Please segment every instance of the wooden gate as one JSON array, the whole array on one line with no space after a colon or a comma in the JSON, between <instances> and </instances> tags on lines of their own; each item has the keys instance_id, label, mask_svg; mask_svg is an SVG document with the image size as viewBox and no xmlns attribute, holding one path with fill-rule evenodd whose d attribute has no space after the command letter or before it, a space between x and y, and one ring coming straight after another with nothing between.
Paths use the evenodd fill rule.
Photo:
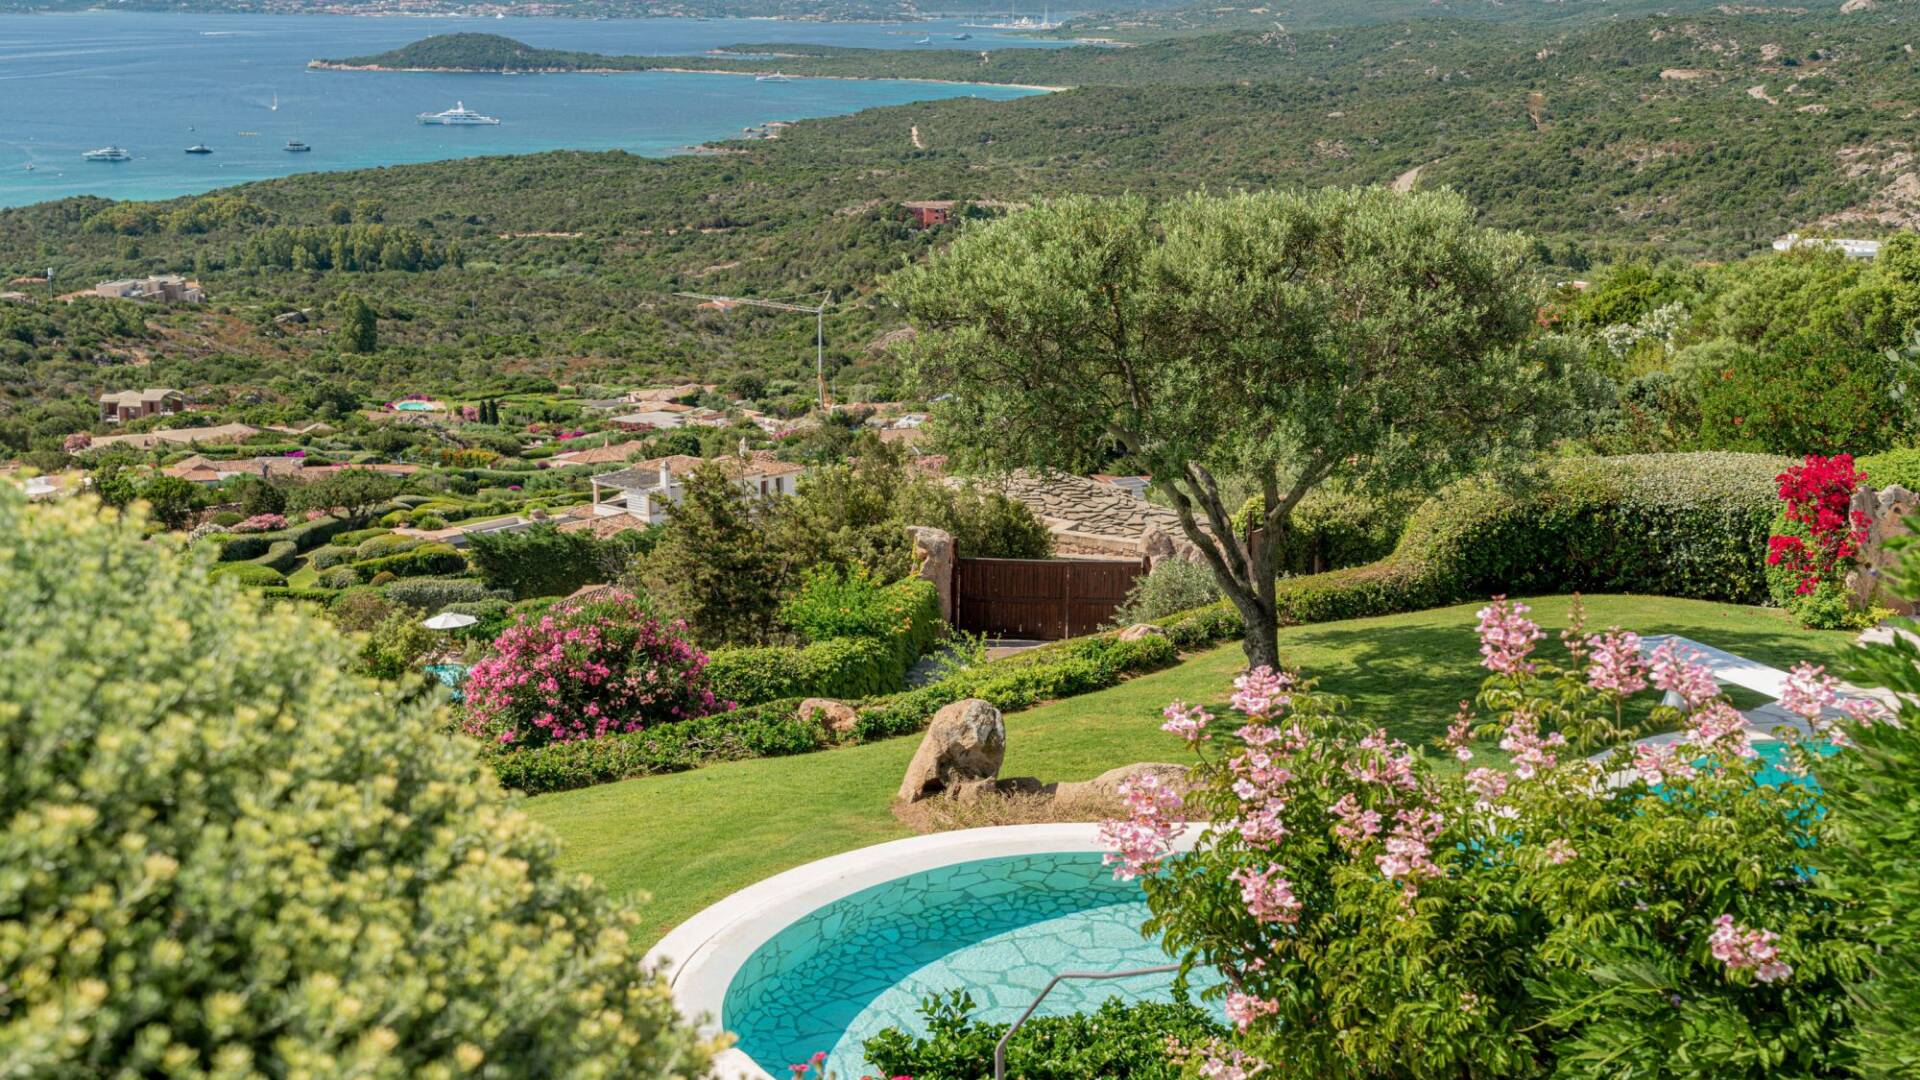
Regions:
<instances>
[{"instance_id":1,"label":"wooden gate","mask_svg":"<svg viewBox=\"0 0 1920 1080\"><path fill-rule=\"evenodd\" d=\"M956 560L954 597L956 626L960 630L1002 637L1055 640L1092 633L1110 621L1139 576L1146 572L1145 560L1016 559L962 558Z\"/></svg>"}]
</instances>

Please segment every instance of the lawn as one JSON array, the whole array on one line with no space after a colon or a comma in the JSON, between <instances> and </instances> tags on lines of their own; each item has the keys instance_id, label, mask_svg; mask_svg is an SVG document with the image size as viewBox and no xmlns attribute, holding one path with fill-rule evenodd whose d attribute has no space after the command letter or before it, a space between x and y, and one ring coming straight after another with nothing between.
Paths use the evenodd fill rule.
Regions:
<instances>
[{"instance_id":1,"label":"lawn","mask_svg":"<svg viewBox=\"0 0 1920 1080\"><path fill-rule=\"evenodd\" d=\"M656 938L700 908L773 873L838 852L908 834L889 812L891 798L919 740L916 736L802 756L739 762L529 799L526 809L561 835L568 866L591 874L618 896L651 895L642 910L649 935ZM1441 732L1461 699L1472 697L1480 685L1474 603L1411 614L1292 628L1280 634L1281 655L1327 690L1350 698L1356 715L1369 716L1408 743L1425 744ZM1182 760L1179 743L1158 730L1160 708L1173 699L1222 703L1244 659L1237 643L1195 655L1176 667L1137 678L1105 691L1043 705L1008 717L1008 751L1002 775L1033 775L1049 781L1088 778L1117 765L1146 760ZM1644 633L1677 633L1778 667L1802 660L1829 661L1846 649L1852 634L1802 631L1781 611L1685 600L1600 595L1586 599L1590 629L1617 625ZM1566 624L1566 598L1531 600L1537 619L1551 632L1542 649L1558 654L1553 632Z\"/></svg>"}]
</instances>

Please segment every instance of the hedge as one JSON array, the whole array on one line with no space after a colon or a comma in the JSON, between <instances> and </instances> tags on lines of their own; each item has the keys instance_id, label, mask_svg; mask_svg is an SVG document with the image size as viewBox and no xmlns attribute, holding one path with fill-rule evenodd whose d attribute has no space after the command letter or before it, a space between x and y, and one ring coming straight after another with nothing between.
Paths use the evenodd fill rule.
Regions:
<instances>
[{"instance_id":1,"label":"hedge","mask_svg":"<svg viewBox=\"0 0 1920 1080\"><path fill-rule=\"evenodd\" d=\"M451 605L487 601L504 601L508 595L502 590L490 589L484 582L469 578L412 577L391 582L382 589L386 597L396 602L420 609L429 615L436 614Z\"/></svg>"},{"instance_id":2,"label":"hedge","mask_svg":"<svg viewBox=\"0 0 1920 1080\"><path fill-rule=\"evenodd\" d=\"M399 554L355 562L349 565L365 579L371 580L384 571L396 577L447 576L465 572L468 568L466 557L450 545L434 542Z\"/></svg>"},{"instance_id":3,"label":"hedge","mask_svg":"<svg viewBox=\"0 0 1920 1080\"><path fill-rule=\"evenodd\" d=\"M1282 624L1308 624L1413 611L1502 594L1525 595L1582 591L1658 595L1759 604L1769 598L1765 554L1778 504L1775 476L1791 462L1758 454L1706 452L1561 460L1503 487L1481 477L1451 485L1416 509L1394 553L1372 564L1279 581L1276 594ZM1176 643L1188 649L1190 637L1238 636L1241 618L1228 601L1162 623Z\"/></svg>"},{"instance_id":4,"label":"hedge","mask_svg":"<svg viewBox=\"0 0 1920 1080\"><path fill-rule=\"evenodd\" d=\"M224 563L214 567L209 573L210 580L230 579L244 586L283 586L287 583L284 574L272 568L255 563Z\"/></svg>"},{"instance_id":5,"label":"hedge","mask_svg":"<svg viewBox=\"0 0 1920 1080\"><path fill-rule=\"evenodd\" d=\"M1125 676L1166 666L1177 658L1178 650L1169 637L1150 637L1129 643L1107 634L1057 643L1001 660L984 663L929 686L859 702L860 719L850 733L833 733L813 718L803 722L797 715L798 697L789 697L720 714L601 739L552 744L523 752L485 746L483 750L503 784L530 794L566 790L640 776L688 770L712 763L758 757L785 756L906 734L921 729L941 706L969 697L980 697L1007 711L1112 686Z\"/></svg>"},{"instance_id":6,"label":"hedge","mask_svg":"<svg viewBox=\"0 0 1920 1080\"><path fill-rule=\"evenodd\" d=\"M293 540L277 540L269 545L266 552L252 561L256 565L268 567L284 574L292 572L298 564L299 549Z\"/></svg>"},{"instance_id":7,"label":"hedge","mask_svg":"<svg viewBox=\"0 0 1920 1080\"><path fill-rule=\"evenodd\" d=\"M1856 462L1858 469L1866 476L1868 484L1876 489L1897 485L1920 493L1920 448L1901 448L1859 458Z\"/></svg>"},{"instance_id":8,"label":"hedge","mask_svg":"<svg viewBox=\"0 0 1920 1080\"><path fill-rule=\"evenodd\" d=\"M328 606L340 595L339 591L326 589L297 588L281 586L271 586L257 590L257 595L270 601L303 601Z\"/></svg>"},{"instance_id":9,"label":"hedge","mask_svg":"<svg viewBox=\"0 0 1920 1080\"><path fill-rule=\"evenodd\" d=\"M292 542L296 554L318 547L344 531L347 522L331 516L324 516L309 522L301 522L283 529L268 532L220 534L217 538L209 538L208 542L218 544L220 562L233 562L256 560L268 554L273 545L283 542Z\"/></svg>"},{"instance_id":10,"label":"hedge","mask_svg":"<svg viewBox=\"0 0 1920 1080\"><path fill-rule=\"evenodd\" d=\"M905 628L884 638L835 638L801 647L774 646L718 649L712 653L706 671L710 686L719 697L745 706L786 697L859 698L896 691L902 687L908 670L933 644L941 624L936 587L916 578L888 585L885 591L909 613Z\"/></svg>"}]
</instances>

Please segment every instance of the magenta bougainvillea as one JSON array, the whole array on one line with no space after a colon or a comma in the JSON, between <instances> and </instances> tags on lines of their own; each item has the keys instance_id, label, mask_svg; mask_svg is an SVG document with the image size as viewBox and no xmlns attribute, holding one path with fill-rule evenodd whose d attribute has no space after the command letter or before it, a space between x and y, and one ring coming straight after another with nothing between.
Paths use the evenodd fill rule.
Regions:
<instances>
[{"instance_id":1,"label":"magenta bougainvillea","mask_svg":"<svg viewBox=\"0 0 1920 1080\"><path fill-rule=\"evenodd\" d=\"M260 532L280 530L287 527L287 520L283 515L272 513L264 513L251 516L233 526L235 532Z\"/></svg>"},{"instance_id":2,"label":"magenta bougainvillea","mask_svg":"<svg viewBox=\"0 0 1920 1080\"><path fill-rule=\"evenodd\" d=\"M1842 454L1829 458L1809 454L1802 465L1790 467L1777 477L1780 498L1787 503L1786 518L1808 530L1809 538L1787 535L1770 536L1767 564L1784 567L1798 575L1797 595L1812 594L1822 581L1831 579L1839 567L1856 556L1871 524L1864 514L1850 509L1852 496L1862 479L1850 455Z\"/></svg>"},{"instance_id":3,"label":"magenta bougainvillea","mask_svg":"<svg viewBox=\"0 0 1920 1080\"><path fill-rule=\"evenodd\" d=\"M495 640L487 656L472 667L466 684L466 731L517 748L608 736L732 709L732 703L718 700L705 683L706 655L685 638L682 624L665 624L651 616L631 594L615 592L584 603L561 603L534 617L523 617Z\"/></svg>"}]
</instances>

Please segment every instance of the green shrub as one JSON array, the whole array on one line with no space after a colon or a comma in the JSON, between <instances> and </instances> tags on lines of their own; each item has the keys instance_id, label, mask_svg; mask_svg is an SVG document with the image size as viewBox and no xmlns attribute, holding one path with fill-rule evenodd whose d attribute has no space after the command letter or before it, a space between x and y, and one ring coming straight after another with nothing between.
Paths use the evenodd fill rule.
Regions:
<instances>
[{"instance_id":1,"label":"green shrub","mask_svg":"<svg viewBox=\"0 0 1920 1080\"><path fill-rule=\"evenodd\" d=\"M1897 485L1920 493L1920 448L1899 448L1855 459L1856 465L1872 487L1878 489Z\"/></svg>"},{"instance_id":2,"label":"green shrub","mask_svg":"<svg viewBox=\"0 0 1920 1080\"><path fill-rule=\"evenodd\" d=\"M269 567L283 574L292 572L298 564L298 548L292 540L277 540L270 544L265 553L253 560L254 564Z\"/></svg>"},{"instance_id":3,"label":"green shrub","mask_svg":"<svg viewBox=\"0 0 1920 1080\"><path fill-rule=\"evenodd\" d=\"M271 542L269 537L274 534L262 533L241 534L237 532L208 537L204 542L217 548L219 562L249 561L265 554Z\"/></svg>"},{"instance_id":4,"label":"green shrub","mask_svg":"<svg viewBox=\"0 0 1920 1080\"><path fill-rule=\"evenodd\" d=\"M324 588L338 590L351 588L362 583L360 573L351 567L341 567L318 574L316 581Z\"/></svg>"},{"instance_id":5,"label":"green shrub","mask_svg":"<svg viewBox=\"0 0 1920 1080\"><path fill-rule=\"evenodd\" d=\"M228 580L244 586L286 586L286 578L282 573L270 567L252 563L224 563L213 568L208 575L211 580Z\"/></svg>"},{"instance_id":6,"label":"green shrub","mask_svg":"<svg viewBox=\"0 0 1920 1080\"><path fill-rule=\"evenodd\" d=\"M1129 593L1125 604L1115 612L1112 622L1116 627L1138 623L1156 623L1162 618L1208 605L1222 599L1221 589L1211 569L1203 564L1163 558L1149 573L1138 578Z\"/></svg>"},{"instance_id":7,"label":"green shrub","mask_svg":"<svg viewBox=\"0 0 1920 1080\"><path fill-rule=\"evenodd\" d=\"M271 586L255 590L255 594L264 600L275 602L295 602L312 603L326 608L337 598L338 592L326 589L307 589Z\"/></svg>"},{"instance_id":8,"label":"green shrub","mask_svg":"<svg viewBox=\"0 0 1920 1080\"><path fill-rule=\"evenodd\" d=\"M1361 565L1384 558L1394 549L1413 507L1402 500L1383 502L1360 494L1320 488L1309 493L1293 511L1290 530L1273 552L1275 570L1282 576L1296 576ZM1255 515L1264 511L1264 499L1258 495L1251 497L1234 518L1235 527L1244 530Z\"/></svg>"},{"instance_id":9,"label":"green shrub","mask_svg":"<svg viewBox=\"0 0 1920 1080\"><path fill-rule=\"evenodd\" d=\"M244 520L246 516L236 511L218 511L208 518L214 524L226 527L230 527Z\"/></svg>"},{"instance_id":10,"label":"green shrub","mask_svg":"<svg viewBox=\"0 0 1920 1080\"><path fill-rule=\"evenodd\" d=\"M391 600L420 610L427 615L435 614L454 604L504 599L503 591L488 588L486 584L475 579L465 578L414 577L397 580L385 586L384 593Z\"/></svg>"},{"instance_id":11,"label":"green shrub","mask_svg":"<svg viewBox=\"0 0 1920 1080\"><path fill-rule=\"evenodd\" d=\"M1113 996L1092 1013L1031 1018L1008 1042L1005 1053L1006 1074L1028 1080L1175 1080L1192 1075L1167 1052L1170 1041L1192 1048L1230 1037L1230 1029L1213 1019L1209 1012L1181 993L1173 1003L1127 1002ZM1010 1026L1005 1023L985 1023L974 1018L975 1004L963 989L926 998L920 1007L928 1034L922 1038L890 1027L864 1042L863 1051L882 1076L910 1076L915 1080L973 1080L992 1075L995 1045Z\"/></svg>"},{"instance_id":12,"label":"green shrub","mask_svg":"<svg viewBox=\"0 0 1920 1080\"><path fill-rule=\"evenodd\" d=\"M318 548L308 558L309 565L316 570L326 570L353 561L357 556L355 549L350 547L329 545Z\"/></svg>"},{"instance_id":13,"label":"green shrub","mask_svg":"<svg viewBox=\"0 0 1920 1080\"><path fill-rule=\"evenodd\" d=\"M603 541L586 532L560 532L554 525L542 523L520 530L473 535L469 543L470 560L476 572L494 587L508 590L516 599L547 595L564 596L587 584L606 582L618 577L630 562L631 551L618 540Z\"/></svg>"},{"instance_id":14,"label":"green shrub","mask_svg":"<svg viewBox=\"0 0 1920 1080\"><path fill-rule=\"evenodd\" d=\"M869 583L851 586L858 595L858 610L841 615L814 605L828 605L848 587L845 577L830 581L821 594L800 609L800 617L820 630L867 629L872 636L836 636L802 647L772 646L719 649L711 653L707 672L710 686L720 698L746 706L782 697L863 697L900 690L910 666L930 649L940 625L937 592L931 583L913 578L874 590Z\"/></svg>"},{"instance_id":15,"label":"green shrub","mask_svg":"<svg viewBox=\"0 0 1920 1080\"><path fill-rule=\"evenodd\" d=\"M351 567L370 579L375 578L384 573L393 577L444 576L462 573L468 569L467 560L458 550L447 544L434 543L412 548L397 554L354 562Z\"/></svg>"},{"instance_id":16,"label":"green shrub","mask_svg":"<svg viewBox=\"0 0 1920 1080\"><path fill-rule=\"evenodd\" d=\"M897 632L910 614L903 609L911 602L904 593L883 587L865 567L855 566L844 571L828 568L810 571L795 594L781 605L780 620L812 643L836 638L885 637Z\"/></svg>"},{"instance_id":17,"label":"green shrub","mask_svg":"<svg viewBox=\"0 0 1920 1080\"><path fill-rule=\"evenodd\" d=\"M388 528L408 526L411 522L411 513L405 510L396 510L385 514L379 518L380 524Z\"/></svg>"},{"instance_id":18,"label":"green shrub","mask_svg":"<svg viewBox=\"0 0 1920 1080\"><path fill-rule=\"evenodd\" d=\"M414 520L414 527L425 530L436 530L445 528L447 524L445 519L435 514L417 514Z\"/></svg>"},{"instance_id":19,"label":"green shrub","mask_svg":"<svg viewBox=\"0 0 1920 1080\"><path fill-rule=\"evenodd\" d=\"M353 646L294 604L272 608L203 579L205 568L141 538L141 521L98 514L90 499L31 508L13 488L1 484L0 567L0 776L0 834L7 837L0 893L6 991L0 1031L9 1073L40 1077L203 1075L528 1076L704 1076L708 1049L678 1020L659 978L642 962L647 932L577 871L561 867L556 839L511 805L465 743L442 736L434 707L349 674Z\"/></svg>"},{"instance_id":20,"label":"green shrub","mask_svg":"<svg viewBox=\"0 0 1920 1080\"><path fill-rule=\"evenodd\" d=\"M423 546L427 541L420 538L387 533L380 535L361 542L354 547L354 560L365 560L397 554Z\"/></svg>"},{"instance_id":21,"label":"green shrub","mask_svg":"<svg viewBox=\"0 0 1920 1080\"><path fill-rule=\"evenodd\" d=\"M490 641L512 622L512 608L510 603L503 599L489 599L484 600L448 603L441 611L471 615L480 620L472 626L456 633L473 640Z\"/></svg>"},{"instance_id":22,"label":"green shrub","mask_svg":"<svg viewBox=\"0 0 1920 1080\"><path fill-rule=\"evenodd\" d=\"M377 527L343 532L332 539L333 544L345 547L354 547L363 542L378 536L389 535L389 530Z\"/></svg>"}]
</instances>

